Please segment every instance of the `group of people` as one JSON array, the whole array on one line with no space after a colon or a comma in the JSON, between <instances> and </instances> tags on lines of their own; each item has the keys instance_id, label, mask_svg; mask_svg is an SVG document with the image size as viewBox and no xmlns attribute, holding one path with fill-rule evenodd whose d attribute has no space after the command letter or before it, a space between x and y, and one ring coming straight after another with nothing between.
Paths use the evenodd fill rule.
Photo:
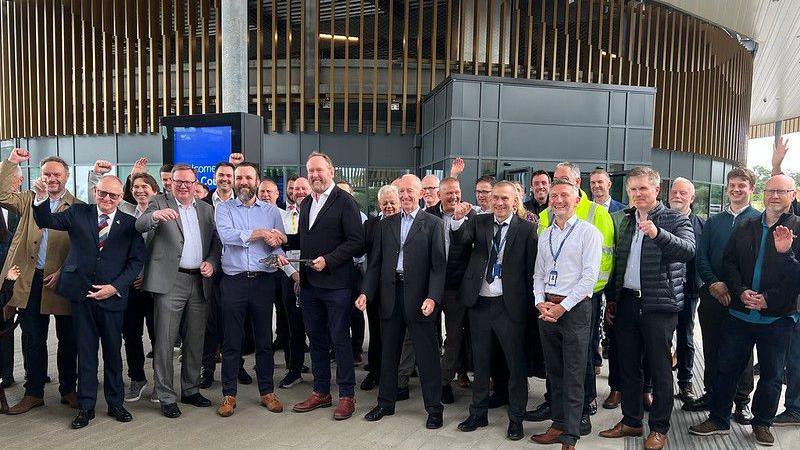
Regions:
<instances>
[{"instance_id":1,"label":"group of people","mask_svg":"<svg viewBox=\"0 0 800 450\"><path fill-rule=\"evenodd\" d=\"M590 416L597 412L597 378L605 356L608 360L610 394L601 405L608 410L621 406L622 420L599 435L607 439L643 435L644 410L649 412L645 449L665 448L673 407L673 366L684 410L709 410L709 418L688 431L701 436L728 433L731 419L752 425L754 438L763 445L772 443L771 425L800 425L800 280L800 220L794 181L779 170L786 143L776 147L776 167L764 190L764 213L750 206L756 180L753 171L738 166L726 174L728 205L706 222L693 213L694 185L685 178L674 179L664 203L659 172L645 166L629 170L626 180L628 206L611 198L610 174L601 168L590 173L591 198L581 188L581 170L575 163L560 162L552 175L541 170L532 174L528 202L521 184L482 176L475 184L476 206L462 200L460 176L465 164L456 158L448 177L404 175L378 190L379 213L372 218L362 214L348 184L334 180L334 163L325 153L311 153L306 163L306 176L287 179L284 210L277 184L237 153L215 167L213 192L198 188L197 172L186 163L160 167L162 190L141 159L125 181L113 176L111 163L98 160L89 176L93 204L85 204L65 190L70 167L58 157L45 158L31 191L21 192L20 164L31 158L25 149L16 149L0 165L0 204L16 222L3 268L5 317L19 310L26 373L25 396L5 413L19 415L44 404L49 320L55 315L61 400L79 411L70 426L81 429L93 420L97 394L98 347L103 349L105 396L109 414L122 423L133 419L123 402L139 400L147 384L143 335L146 327L153 344L154 389L151 398L168 418L180 417L179 403L208 408L213 403L199 392L213 384L217 357L221 360L222 401L216 412L225 418L235 414L238 384L253 382L243 365L246 347L252 347L260 403L273 413L285 410L274 389L273 316L276 311L287 370L277 387L288 388L303 380L307 337L314 383L309 398L291 407L297 414L333 406L331 360L335 360L338 400L332 418L343 421L355 413L355 364L361 360L366 313L370 336L364 391L378 387L378 403L363 416L370 422L395 414L395 402L409 398L408 377L418 370L428 429L443 427L443 405L455 402L454 380L473 391L467 417L457 427L467 433L488 425L488 409L508 405L507 439L523 439L523 421L552 421L546 431L532 435L531 441L571 448L592 430ZM698 309L706 364L703 396L695 397L692 383L694 310ZM546 377L545 402L527 412L529 376ZM760 377L751 415L748 405L753 383L753 346L757 349ZM172 384L175 346L181 349L180 390ZM785 372L787 385L786 411L776 416ZM125 391L121 348L124 339L129 381ZM4 359L14 344L0 339Z\"/></svg>"}]
</instances>

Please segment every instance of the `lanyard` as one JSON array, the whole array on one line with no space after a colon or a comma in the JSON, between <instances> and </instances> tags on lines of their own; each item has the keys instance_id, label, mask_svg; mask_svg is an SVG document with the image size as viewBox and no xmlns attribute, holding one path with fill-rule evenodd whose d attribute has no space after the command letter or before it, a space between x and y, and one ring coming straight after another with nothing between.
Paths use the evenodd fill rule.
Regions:
<instances>
[{"instance_id":1,"label":"lanyard","mask_svg":"<svg viewBox=\"0 0 800 450\"><path fill-rule=\"evenodd\" d=\"M558 250L554 252L553 248L552 237L553 233L552 229L548 237L549 239L549 247L551 255L553 258L553 264L555 268L555 266L565 243L574 229L577 224L579 219L571 225L567 232L565 236L559 245ZM555 223L552 225L555 227Z\"/></svg>"},{"instance_id":2,"label":"lanyard","mask_svg":"<svg viewBox=\"0 0 800 450\"><path fill-rule=\"evenodd\" d=\"M508 230L506 230L506 233L501 240L499 245L495 244L494 238L492 241L492 246L495 253L495 254L499 255L501 250L502 249L503 249L505 243L508 235ZM502 233L502 227L499 225L495 223L495 224L501 231L501 235ZM508 225L506 225L507 229Z\"/></svg>"}]
</instances>

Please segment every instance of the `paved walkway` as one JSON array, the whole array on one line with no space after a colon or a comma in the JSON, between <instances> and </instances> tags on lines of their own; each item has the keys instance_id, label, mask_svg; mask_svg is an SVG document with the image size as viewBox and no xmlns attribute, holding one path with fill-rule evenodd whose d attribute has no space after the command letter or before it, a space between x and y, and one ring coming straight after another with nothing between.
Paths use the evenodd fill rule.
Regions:
<instances>
[{"instance_id":1,"label":"paved walkway","mask_svg":"<svg viewBox=\"0 0 800 450\"><path fill-rule=\"evenodd\" d=\"M0 416L0 440L3 448L115 449L122 448L224 448L372 449L384 447L442 449L536 448L529 440L531 434L544 431L549 423L524 423L526 438L518 443L504 439L507 422L504 409L491 410L489 427L470 433L459 432L455 426L467 416L470 391L455 387L456 403L445 407L443 429L432 431L424 428L425 417L417 378L412 379L411 400L398 403L395 415L373 424L364 421L363 416L376 402L376 391L366 392L357 390L357 416L342 422L333 421L331 408L300 414L290 412L291 405L304 399L311 390L311 375L304 375L305 382L287 390L279 389L277 393L286 406L285 412L274 415L258 404L258 393L255 385L239 387L237 412L233 417L224 419L216 415L215 409L221 401L221 390L218 378L211 390L202 391L214 402L214 407L202 409L180 404L183 414L180 419L167 419L161 416L158 406L144 398L136 403L125 405L134 415L133 423L121 424L105 415L106 406L102 396L102 373L100 373L101 389L96 418L88 428L75 431L68 428L75 412L59 404L57 386L54 382L46 387L46 406L20 416ZM669 438L669 449L753 449L757 446L750 436L750 429L734 424L731 435L706 438L688 436L687 426L703 419L705 413L688 413L681 410L677 400ZM605 449L638 449L643 447L643 439L609 440L596 436L600 430L610 427L620 419L620 410L601 410L592 418L593 433L579 441L580 448ZM778 449L800 449L800 427L775 429ZM543 401L544 381L530 379L529 409ZM50 329L50 377L57 380L55 330ZM702 386L702 352L698 341L695 371L695 386ZM606 366L598 379L599 403L608 395ZM23 394L23 387L18 383L6 391L11 404L15 403ZM22 379L22 360L19 350L19 330L17 330L16 377ZM283 356L280 352L276 357L276 382L284 375ZM245 367L254 375L251 356L246 358ZM356 374L359 384L366 374L359 368ZM152 381L151 359L146 361L148 375Z\"/></svg>"}]
</instances>

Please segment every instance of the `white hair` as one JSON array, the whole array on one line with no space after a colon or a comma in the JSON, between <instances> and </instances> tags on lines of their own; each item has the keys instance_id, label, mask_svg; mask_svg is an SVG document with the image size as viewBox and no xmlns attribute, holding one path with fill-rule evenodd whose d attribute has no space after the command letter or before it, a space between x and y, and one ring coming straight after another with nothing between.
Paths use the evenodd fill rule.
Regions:
<instances>
[{"instance_id":1,"label":"white hair","mask_svg":"<svg viewBox=\"0 0 800 450\"><path fill-rule=\"evenodd\" d=\"M695 190L695 188L693 182L683 177L676 177L672 182L672 186L676 185L675 184L680 182L688 184L692 189L693 194Z\"/></svg>"},{"instance_id":2,"label":"white hair","mask_svg":"<svg viewBox=\"0 0 800 450\"><path fill-rule=\"evenodd\" d=\"M399 192L397 187L393 185L389 184L390 185L385 185L380 188L377 194L377 198L380 203L381 198L382 198L388 195L393 194L399 197Z\"/></svg>"}]
</instances>

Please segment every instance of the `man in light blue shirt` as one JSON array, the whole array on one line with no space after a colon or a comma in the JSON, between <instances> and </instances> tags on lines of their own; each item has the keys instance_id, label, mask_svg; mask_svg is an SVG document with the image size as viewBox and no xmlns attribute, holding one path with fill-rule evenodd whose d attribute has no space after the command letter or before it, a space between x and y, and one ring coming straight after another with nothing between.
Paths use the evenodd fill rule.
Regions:
<instances>
[{"instance_id":1,"label":"man in light blue shirt","mask_svg":"<svg viewBox=\"0 0 800 450\"><path fill-rule=\"evenodd\" d=\"M274 363L272 345L272 315L275 290L275 277L271 275L278 268L265 266L261 260L272 255L285 255L280 245L286 241L281 214L276 206L259 200L256 195L259 182L259 170L254 164L244 162L235 169L235 186L236 198L219 204L216 210L216 226L223 246L221 292L220 302L223 322L222 367L223 402L217 413L223 417L232 416L236 405L237 381L241 357L245 314L250 313L254 332L256 369L261 404L273 412L283 412L283 406L275 394L273 381Z\"/></svg>"}]
</instances>

